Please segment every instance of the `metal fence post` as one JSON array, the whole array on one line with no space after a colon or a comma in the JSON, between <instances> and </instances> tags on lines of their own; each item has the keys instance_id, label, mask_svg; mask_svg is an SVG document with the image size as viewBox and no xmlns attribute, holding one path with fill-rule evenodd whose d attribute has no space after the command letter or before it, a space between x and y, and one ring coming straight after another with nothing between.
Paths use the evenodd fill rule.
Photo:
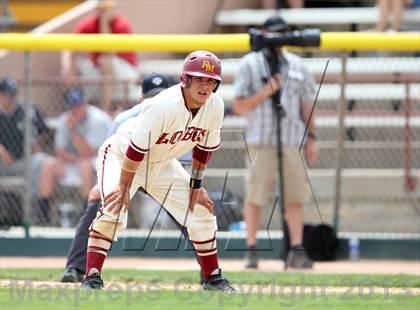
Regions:
<instances>
[{"instance_id":1,"label":"metal fence post","mask_svg":"<svg viewBox=\"0 0 420 310\"><path fill-rule=\"evenodd\" d=\"M345 129L345 117L347 109L347 103L345 89L346 89L347 75L347 68L346 64L348 55L346 53L341 55L342 64L340 85L341 89L340 100L338 118L337 141L336 165L335 174L334 214L334 227L337 232L339 229L339 216L341 199L342 185L342 180L341 176L343 167L344 153Z\"/></svg>"},{"instance_id":2,"label":"metal fence post","mask_svg":"<svg viewBox=\"0 0 420 310\"><path fill-rule=\"evenodd\" d=\"M26 51L24 59L24 83L25 121L24 142L25 164L25 181L24 204L24 221L25 237L28 238L30 237L29 231L31 224L31 216L32 190L32 161L31 163L32 155L32 142L33 137L32 132L32 119L33 111L31 94L32 74L32 56L31 52Z\"/></svg>"},{"instance_id":3,"label":"metal fence post","mask_svg":"<svg viewBox=\"0 0 420 310\"><path fill-rule=\"evenodd\" d=\"M404 135L404 181L404 185L405 191L409 194L415 192L417 183L417 178L412 173L413 157L412 159L413 146L412 148L413 136L410 121L412 111L411 102L410 88L411 84L407 82L403 85L405 85L405 89L404 112L405 116Z\"/></svg>"}]
</instances>

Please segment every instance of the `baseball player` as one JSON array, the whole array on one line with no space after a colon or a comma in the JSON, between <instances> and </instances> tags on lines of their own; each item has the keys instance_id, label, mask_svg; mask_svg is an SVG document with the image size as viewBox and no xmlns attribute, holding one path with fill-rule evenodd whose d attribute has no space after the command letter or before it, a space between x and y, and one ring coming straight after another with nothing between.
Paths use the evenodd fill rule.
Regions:
<instances>
[{"instance_id":1,"label":"baseball player","mask_svg":"<svg viewBox=\"0 0 420 310\"><path fill-rule=\"evenodd\" d=\"M215 93L221 81L221 63L215 55L207 51L194 51L186 57L180 79L180 83L165 90L156 96L143 102L143 108L138 116L123 123L114 135L104 142L98 153L97 168L99 185L101 191L102 205L90 228L88 244L86 269L87 275L82 284L82 288L99 289L104 286L100 275L102 267L112 243L120 231L126 227L127 215L131 199L138 188L142 188L163 206L182 226L186 227L200 263L204 290L231 291L235 290L223 276L219 267L215 237L217 225L213 210L214 204L201 186L205 169L213 151L220 147L220 132L223 120L224 106L223 100ZM176 158L191 150L193 154L191 175L185 170Z\"/></svg>"},{"instance_id":2,"label":"baseball player","mask_svg":"<svg viewBox=\"0 0 420 310\"><path fill-rule=\"evenodd\" d=\"M88 204L77 224L74 238L67 257L66 270L59 281L63 282L82 282L85 274L87 244L88 236L88 229L95 217L100 205L100 191L97 184L89 191ZM142 96L141 101L154 96L171 85L170 78L160 74L152 74L144 77L142 84ZM141 102L130 109L120 113L112 123L108 133L108 137L115 133L120 125L125 121L138 115L142 107ZM178 160L184 165L191 165L191 151Z\"/></svg>"}]
</instances>

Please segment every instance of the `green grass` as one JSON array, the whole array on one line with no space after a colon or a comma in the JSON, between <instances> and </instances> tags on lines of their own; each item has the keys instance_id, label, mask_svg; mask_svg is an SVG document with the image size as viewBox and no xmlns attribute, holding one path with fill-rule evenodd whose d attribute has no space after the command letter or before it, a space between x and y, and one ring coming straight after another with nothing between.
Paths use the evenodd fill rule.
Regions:
<instances>
[{"instance_id":1,"label":"green grass","mask_svg":"<svg viewBox=\"0 0 420 310\"><path fill-rule=\"evenodd\" d=\"M160 285L182 283L198 284L198 273L190 271L154 271L105 269L103 273L104 281L114 288L100 291L83 291L77 286L71 289L62 287L59 283L51 285L19 281L20 287L16 286L17 281L10 281L11 288L0 288L0 309L41 309L84 309L88 310L111 309L160 309L164 310L181 309L216 309L220 310L243 309L277 309L346 310L373 309L388 310L402 309L407 310L420 310L420 296L413 294L412 288L420 288L420 281L417 276L405 275L318 274L282 272L274 273L252 272L231 272L225 273L231 282L239 288L243 294L223 294L198 290L182 291L176 285L171 289L159 289ZM57 281L62 273L63 269L0 269L0 278L5 279L44 281ZM327 294L318 289L313 295L311 286L331 287L349 287L341 293ZM402 294L397 295L389 294L388 287L401 287ZM263 293L253 284L269 287ZM284 290L283 286L288 286L289 290ZM240 285L251 285L246 288ZM302 285L306 290L301 290Z\"/></svg>"},{"instance_id":2,"label":"green grass","mask_svg":"<svg viewBox=\"0 0 420 310\"><path fill-rule=\"evenodd\" d=\"M86 310L111 309L162 309L166 310L173 309L258 309L292 309L331 310L336 309L343 310L347 309L351 310L362 309L371 310L375 309L386 310L402 309L407 310L419 310L420 296L402 295L397 296L376 294L366 296L339 294L317 296L294 294L271 294L259 295L218 293L201 291L141 291L87 291L76 289L27 289L1 288L0 293L0 303L3 309L13 309L17 310L24 309L39 310L58 309L82 309Z\"/></svg>"},{"instance_id":3,"label":"green grass","mask_svg":"<svg viewBox=\"0 0 420 310\"><path fill-rule=\"evenodd\" d=\"M367 287L371 286L382 287L403 287L420 288L420 278L414 275L378 275L356 274L319 274L291 272L280 272L276 273L258 272L227 272L225 274L233 284L279 285L290 286L336 286ZM199 279L198 272L190 271L147 271L131 269L105 269L103 272L103 278L105 282L133 282L163 284L173 284L182 279L182 283L198 283ZM27 279L37 281L58 281L64 269L8 269L0 269L0 278L5 279Z\"/></svg>"}]
</instances>

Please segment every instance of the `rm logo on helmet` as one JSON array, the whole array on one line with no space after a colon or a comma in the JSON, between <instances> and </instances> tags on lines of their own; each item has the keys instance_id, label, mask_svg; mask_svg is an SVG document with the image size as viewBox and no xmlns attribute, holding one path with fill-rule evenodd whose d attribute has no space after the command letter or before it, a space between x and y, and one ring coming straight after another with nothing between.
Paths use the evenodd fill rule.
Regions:
<instances>
[{"instance_id":1,"label":"rm logo on helmet","mask_svg":"<svg viewBox=\"0 0 420 310\"><path fill-rule=\"evenodd\" d=\"M213 72L215 67L215 64L212 65L209 61L205 60L204 62L203 60L202 67L203 69L208 72Z\"/></svg>"}]
</instances>

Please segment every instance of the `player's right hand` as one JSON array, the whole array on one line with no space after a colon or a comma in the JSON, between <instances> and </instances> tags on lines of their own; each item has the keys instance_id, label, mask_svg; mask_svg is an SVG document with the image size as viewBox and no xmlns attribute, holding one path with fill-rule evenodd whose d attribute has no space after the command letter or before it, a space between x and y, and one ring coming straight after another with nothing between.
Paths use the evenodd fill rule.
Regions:
<instances>
[{"instance_id":1,"label":"player's right hand","mask_svg":"<svg viewBox=\"0 0 420 310\"><path fill-rule=\"evenodd\" d=\"M118 185L115 189L105 196L104 201L104 206L105 210L116 215L117 214L124 208L125 213L131 206L130 201L129 188L121 185Z\"/></svg>"}]
</instances>

